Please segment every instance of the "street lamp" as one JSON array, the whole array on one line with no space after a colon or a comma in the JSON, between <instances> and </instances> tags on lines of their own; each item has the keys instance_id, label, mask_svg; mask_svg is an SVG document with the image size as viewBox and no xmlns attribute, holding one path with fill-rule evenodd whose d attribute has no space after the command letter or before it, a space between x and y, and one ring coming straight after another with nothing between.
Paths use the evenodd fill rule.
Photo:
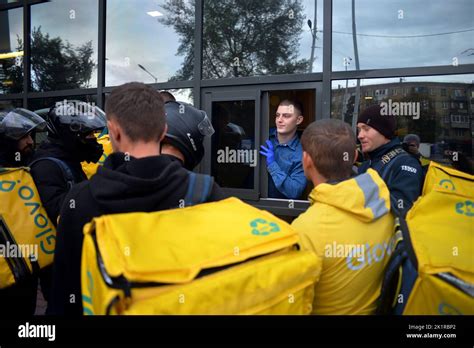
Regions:
<instances>
[{"instance_id":1,"label":"street lamp","mask_svg":"<svg viewBox=\"0 0 474 348\"><path fill-rule=\"evenodd\" d=\"M158 81L158 80L156 76L155 76L144 67L143 65L139 64L138 63L138 67L147 73L154 78L156 84Z\"/></svg>"}]
</instances>

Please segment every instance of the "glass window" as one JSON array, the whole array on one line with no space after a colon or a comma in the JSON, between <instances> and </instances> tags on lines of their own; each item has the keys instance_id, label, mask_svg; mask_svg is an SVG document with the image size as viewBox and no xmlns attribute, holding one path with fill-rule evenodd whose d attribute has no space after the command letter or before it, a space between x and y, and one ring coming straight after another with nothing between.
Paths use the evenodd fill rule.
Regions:
<instances>
[{"instance_id":1,"label":"glass window","mask_svg":"<svg viewBox=\"0 0 474 348\"><path fill-rule=\"evenodd\" d=\"M23 8L19 8L5 11L0 11L0 94L15 93L21 93L23 90L23 35Z\"/></svg>"},{"instance_id":2,"label":"glass window","mask_svg":"<svg viewBox=\"0 0 474 348\"><path fill-rule=\"evenodd\" d=\"M443 0L355 0L355 10L353 15L351 0L333 0L333 29L332 33L333 51L332 67L334 71L356 70L356 57L354 52L358 52L359 68L364 69L427 66L472 64L474 60L474 48L471 43L474 32L474 2L470 0L447 1ZM352 31L354 23L356 30Z\"/></svg>"},{"instance_id":3,"label":"glass window","mask_svg":"<svg viewBox=\"0 0 474 348\"><path fill-rule=\"evenodd\" d=\"M92 88L97 86L97 49L98 27L98 0L70 0L66 1L52 0L31 6L31 87L33 91L41 91L60 90L80 88Z\"/></svg>"},{"instance_id":4,"label":"glass window","mask_svg":"<svg viewBox=\"0 0 474 348\"><path fill-rule=\"evenodd\" d=\"M212 102L212 121L215 133L212 137L211 173L220 186L228 188L254 189L254 173L258 157L258 153L255 149L255 100L244 100L242 101L234 101Z\"/></svg>"},{"instance_id":5,"label":"glass window","mask_svg":"<svg viewBox=\"0 0 474 348\"><path fill-rule=\"evenodd\" d=\"M0 100L0 111L10 110L18 107L22 107L22 100Z\"/></svg>"},{"instance_id":6,"label":"glass window","mask_svg":"<svg viewBox=\"0 0 474 348\"><path fill-rule=\"evenodd\" d=\"M166 82L172 80L188 80L193 78L194 64L194 42L195 0L176 1L172 0L136 0L132 1L114 0L107 0L106 85L113 86L132 81L138 81L146 83Z\"/></svg>"},{"instance_id":7,"label":"glass window","mask_svg":"<svg viewBox=\"0 0 474 348\"><path fill-rule=\"evenodd\" d=\"M203 78L208 79L315 72L322 72L322 56L323 0L245 0L223 1L205 0L204 5L203 53Z\"/></svg>"},{"instance_id":8,"label":"glass window","mask_svg":"<svg viewBox=\"0 0 474 348\"><path fill-rule=\"evenodd\" d=\"M357 80L339 80L333 81L332 94L331 117L341 119L352 125L355 129L357 113L374 104L384 104L389 110L393 110L393 116L397 116L397 135L402 140L404 136L410 133L419 134L422 144L419 150L423 155L432 159L448 163L444 151L448 150L460 152L472 160L474 147L472 135L474 131L473 110L459 105L466 106L470 95L474 88L474 74L466 75L433 76L402 78L364 79L357 84ZM365 92L369 89L382 90L388 88L396 88L394 87L409 89L410 93L405 96L388 96L381 94L369 98ZM453 92L450 98L442 97L440 92L444 90L451 89L459 91L457 98ZM433 96L428 90L433 89L437 92Z\"/></svg>"}]
</instances>

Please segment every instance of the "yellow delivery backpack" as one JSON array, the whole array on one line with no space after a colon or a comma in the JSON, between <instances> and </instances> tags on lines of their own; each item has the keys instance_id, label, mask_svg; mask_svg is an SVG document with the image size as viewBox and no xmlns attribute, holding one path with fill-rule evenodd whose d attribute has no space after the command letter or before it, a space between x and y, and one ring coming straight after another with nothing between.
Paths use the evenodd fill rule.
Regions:
<instances>
[{"instance_id":1,"label":"yellow delivery backpack","mask_svg":"<svg viewBox=\"0 0 474 348\"><path fill-rule=\"evenodd\" d=\"M394 312L395 314L422 315L474 314L474 176L436 163L431 161L426 178L422 196L417 200L404 219L400 220L401 234L396 248L387 267L382 292L381 313Z\"/></svg>"},{"instance_id":2,"label":"yellow delivery backpack","mask_svg":"<svg viewBox=\"0 0 474 348\"><path fill-rule=\"evenodd\" d=\"M95 219L84 227L85 236L82 255L81 278L84 315L118 314L137 315L175 314L310 314L312 306L314 284L319 279L321 260L313 253L299 250L297 233L285 222L265 211L260 210L245 203L236 198L230 198L222 201L202 204L190 207L150 213L132 213L103 216Z\"/></svg>"},{"instance_id":3,"label":"yellow delivery backpack","mask_svg":"<svg viewBox=\"0 0 474 348\"><path fill-rule=\"evenodd\" d=\"M98 143L102 145L104 151L101 157L97 163L81 162L82 168L88 179L90 179L97 171L98 167L103 165L108 156L113 152L112 147L109 136L110 135L106 134L101 136L97 139Z\"/></svg>"},{"instance_id":4,"label":"yellow delivery backpack","mask_svg":"<svg viewBox=\"0 0 474 348\"><path fill-rule=\"evenodd\" d=\"M55 248L56 232L55 228L49 219L43 207L32 177L25 168L0 168L0 289L8 287L28 277L42 268L52 263Z\"/></svg>"}]
</instances>

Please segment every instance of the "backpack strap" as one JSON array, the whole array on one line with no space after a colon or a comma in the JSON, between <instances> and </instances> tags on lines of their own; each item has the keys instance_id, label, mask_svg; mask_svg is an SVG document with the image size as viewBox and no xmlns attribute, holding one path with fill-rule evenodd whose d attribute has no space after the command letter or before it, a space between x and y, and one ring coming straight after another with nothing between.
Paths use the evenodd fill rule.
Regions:
<instances>
[{"instance_id":1,"label":"backpack strap","mask_svg":"<svg viewBox=\"0 0 474 348\"><path fill-rule=\"evenodd\" d=\"M205 202L209 199L211 194L214 181L213 177L203 174L198 174L193 172L189 172L189 178L188 189L185 198L185 206L191 206L199 204Z\"/></svg>"},{"instance_id":2,"label":"backpack strap","mask_svg":"<svg viewBox=\"0 0 474 348\"><path fill-rule=\"evenodd\" d=\"M73 174L71 170L67 164L63 161L59 159L52 157L42 157L30 163L29 167L31 168L35 164L41 161L46 160L53 162L61 169L63 175L66 180L68 187L70 190L75 183L75 179Z\"/></svg>"},{"instance_id":3,"label":"backpack strap","mask_svg":"<svg viewBox=\"0 0 474 348\"><path fill-rule=\"evenodd\" d=\"M397 217L395 220L395 230L393 251L384 272L382 287L377 307L376 314L402 314L407 300L412 289L415 281L418 276L418 262L414 250L412 246L407 223L404 217ZM398 299L399 295L403 295L403 302L398 304Z\"/></svg>"}]
</instances>

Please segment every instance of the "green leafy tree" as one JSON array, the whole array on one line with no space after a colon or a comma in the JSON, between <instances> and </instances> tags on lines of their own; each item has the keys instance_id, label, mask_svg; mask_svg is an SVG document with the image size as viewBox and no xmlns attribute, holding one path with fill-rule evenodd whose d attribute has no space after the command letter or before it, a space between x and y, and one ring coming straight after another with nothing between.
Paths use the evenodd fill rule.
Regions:
<instances>
[{"instance_id":1,"label":"green leafy tree","mask_svg":"<svg viewBox=\"0 0 474 348\"><path fill-rule=\"evenodd\" d=\"M205 1L205 10L203 34L203 78L217 78L236 77L273 74L282 74L303 73L307 71L309 66L309 59L298 59L299 47L299 41L305 19L301 0L222 0L218 1ZM173 79L188 79L192 77L194 64L194 2L182 0L168 0L162 8L169 14L159 19L163 24L173 27L176 33L180 34L180 43L177 54L185 56L184 63Z\"/></svg>"},{"instance_id":2,"label":"green leafy tree","mask_svg":"<svg viewBox=\"0 0 474 348\"><path fill-rule=\"evenodd\" d=\"M40 27L32 29L31 40L31 85L32 90L39 91L58 90L80 88L89 88L92 71L96 68L96 64L92 58L94 51L91 40L77 47L68 42L64 42L60 37L51 38L49 34L43 34ZM22 59L16 62L12 58L4 66L4 73L10 82L8 89L8 93L22 92L23 76L23 70ZM17 41L17 51L23 51L23 42L18 36Z\"/></svg>"}]
</instances>

